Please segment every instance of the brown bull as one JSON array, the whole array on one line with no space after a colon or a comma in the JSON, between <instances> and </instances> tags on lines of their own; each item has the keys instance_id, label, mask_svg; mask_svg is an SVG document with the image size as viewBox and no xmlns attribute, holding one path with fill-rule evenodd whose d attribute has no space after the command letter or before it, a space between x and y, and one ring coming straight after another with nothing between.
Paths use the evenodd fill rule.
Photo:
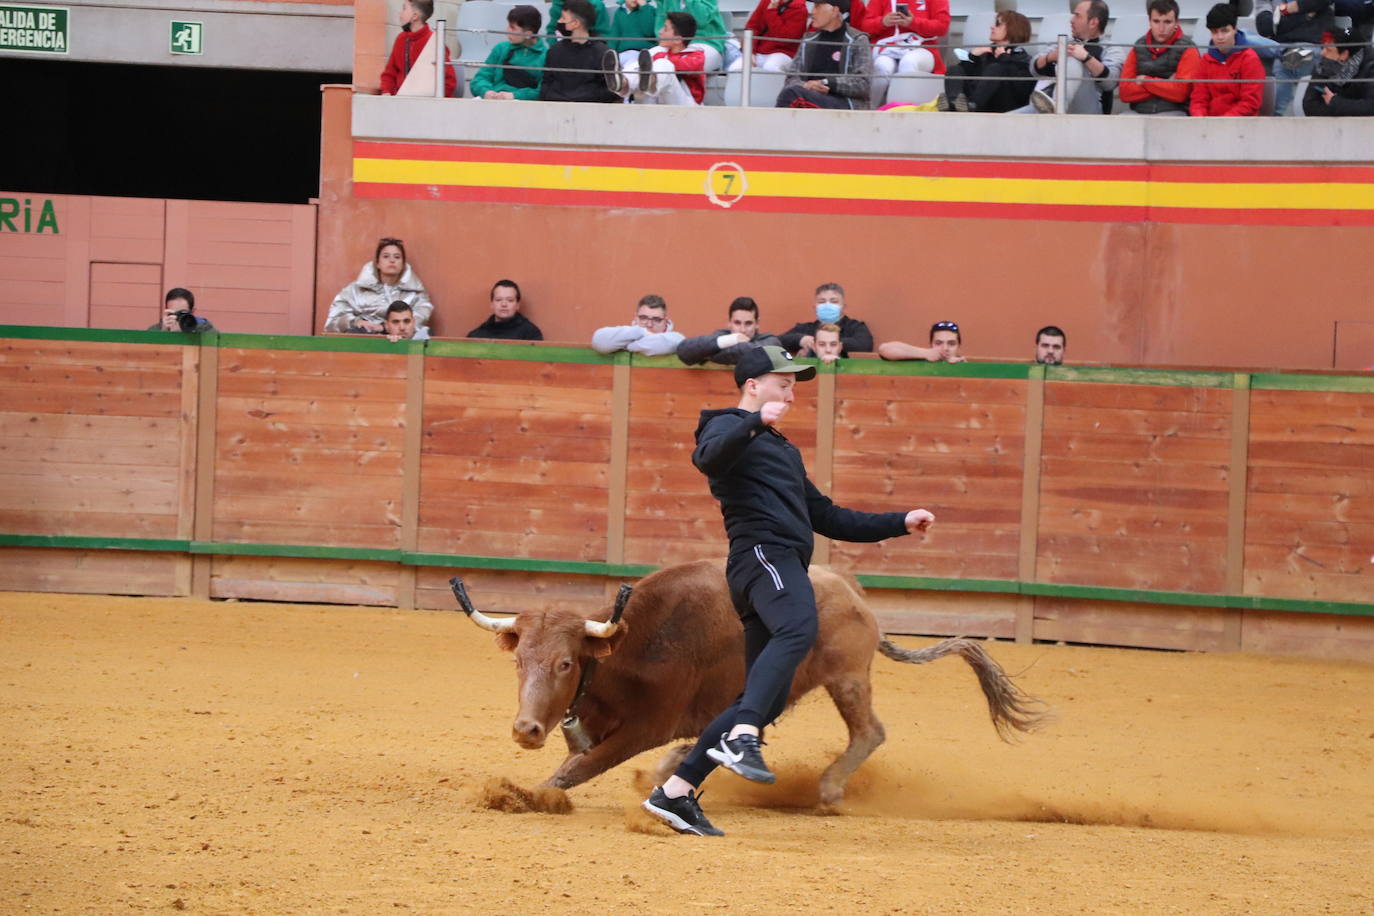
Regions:
<instances>
[{"instance_id":1,"label":"brown bull","mask_svg":"<svg viewBox=\"0 0 1374 916\"><path fill-rule=\"evenodd\" d=\"M473 611L473 621L498 633L498 646L515 654L519 680L519 709L511 732L522 748L540 748L573 701L584 664L598 658L596 671L577 707L592 746L584 752L571 752L546 783L564 789L576 786L640 753L678 739L693 739L742 689L745 677L742 629L727 591L723 562L707 560L660 569L637 583L619 625L590 620L568 611L523 612L512 618L494 619ZM957 652L977 673L999 736L1033 729L1042 721L1040 703L1019 690L977 642L951 638L919 651L905 650L884 639L856 581L819 566L810 570L819 612L819 638L795 674L788 706L810 691L822 686L829 692L849 730L848 748L821 774L820 797L823 804L839 803L850 775L885 739L884 728L872 710L870 668L875 649L894 661L921 664ZM686 746L663 762L659 769L674 767Z\"/></svg>"}]
</instances>

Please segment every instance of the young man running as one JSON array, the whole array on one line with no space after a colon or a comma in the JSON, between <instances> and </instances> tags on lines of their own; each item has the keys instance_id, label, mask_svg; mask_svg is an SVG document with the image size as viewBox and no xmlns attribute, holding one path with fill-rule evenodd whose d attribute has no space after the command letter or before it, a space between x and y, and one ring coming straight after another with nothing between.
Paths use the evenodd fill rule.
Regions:
<instances>
[{"instance_id":1,"label":"young man running","mask_svg":"<svg viewBox=\"0 0 1374 916\"><path fill-rule=\"evenodd\" d=\"M818 624L815 598L807 572L813 549L813 531L833 539L870 542L928 529L935 517L925 509L875 514L837 507L810 482L798 450L774 427L794 402L794 383L815 377L816 368L795 363L782 347L766 346L744 352L734 370L741 397L737 408L702 411L692 461L708 478L711 491L720 503L730 547L726 573L731 598L745 630L746 686L735 702L706 727L676 772L643 803L644 808L680 833L723 836L704 816L695 791L718 764L755 782L772 783L775 778L761 757L761 730L779 716L786 705L795 671L817 638Z\"/></svg>"}]
</instances>

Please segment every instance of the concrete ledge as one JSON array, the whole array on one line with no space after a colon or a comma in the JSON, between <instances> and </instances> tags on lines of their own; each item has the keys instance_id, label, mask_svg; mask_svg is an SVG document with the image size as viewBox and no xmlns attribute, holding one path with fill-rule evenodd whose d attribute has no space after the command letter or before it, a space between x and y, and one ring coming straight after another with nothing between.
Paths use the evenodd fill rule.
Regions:
<instances>
[{"instance_id":1,"label":"concrete ledge","mask_svg":"<svg viewBox=\"0 0 1374 916\"><path fill-rule=\"evenodd\" d=\"M1076 161L1369 164L1374 142L1374 119L1207 118L1193 119L1129 117L902 114L710 107L689 109L671 107L403 98L356 95L353 100L353 134L355 138L515 145L644 148L679 151L728 150L743 152Z\"/></svg>"}]
</instances>

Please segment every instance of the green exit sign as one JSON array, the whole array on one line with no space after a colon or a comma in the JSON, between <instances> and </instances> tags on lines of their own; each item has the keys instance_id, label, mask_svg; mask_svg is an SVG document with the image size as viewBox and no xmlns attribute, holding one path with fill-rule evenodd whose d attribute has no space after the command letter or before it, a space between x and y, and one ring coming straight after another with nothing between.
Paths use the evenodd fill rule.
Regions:
<instances>
[{"instance_id":1,"label":"green exit sign","mask_svg":"<svg viewBox=\"0 0 1374 916\"><path fill-rule=\"evenodd\" d=\"M70 42L68 8L42 7L0 4L0 51L67 54Z\"/></svg>"},{"instance_id":2,"label":"green exit sign","mask_svg":"<svg viewBox=\"0 0 1374 916\"><path fill-rule=\"evenodd\" d=\"M175 54L183 54L198 55L203 53L203 23L199 22L181 21L172 20L170 26L170 53Z\"/></svg>"}]
</instances>

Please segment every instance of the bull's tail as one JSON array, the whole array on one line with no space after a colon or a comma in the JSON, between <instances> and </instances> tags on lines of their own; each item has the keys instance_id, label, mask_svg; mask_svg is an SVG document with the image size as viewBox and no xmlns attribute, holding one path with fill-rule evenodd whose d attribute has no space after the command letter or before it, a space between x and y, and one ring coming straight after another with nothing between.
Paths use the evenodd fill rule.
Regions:
<instances>
[{"instance_id":1,"label":"bull's tail","mask_svg":"<svg viewBox=\"0 0 1374 916\"><path fill-rule=\"evenodd\" d=\"M975 672L988 704L990 716L1000 738L1005 741L1011 741L1015 732L1030 732L1048 723L1049 715L1042 701L1026 693L1015 684L996 660L989 656L978 642L961 637L947 639L923 649L909 650L896 645L885 638L880 640L879 649L884 656L895 661L914 664L925 664L951 654L959 654Z\"/></svg>"}]
</instances>

